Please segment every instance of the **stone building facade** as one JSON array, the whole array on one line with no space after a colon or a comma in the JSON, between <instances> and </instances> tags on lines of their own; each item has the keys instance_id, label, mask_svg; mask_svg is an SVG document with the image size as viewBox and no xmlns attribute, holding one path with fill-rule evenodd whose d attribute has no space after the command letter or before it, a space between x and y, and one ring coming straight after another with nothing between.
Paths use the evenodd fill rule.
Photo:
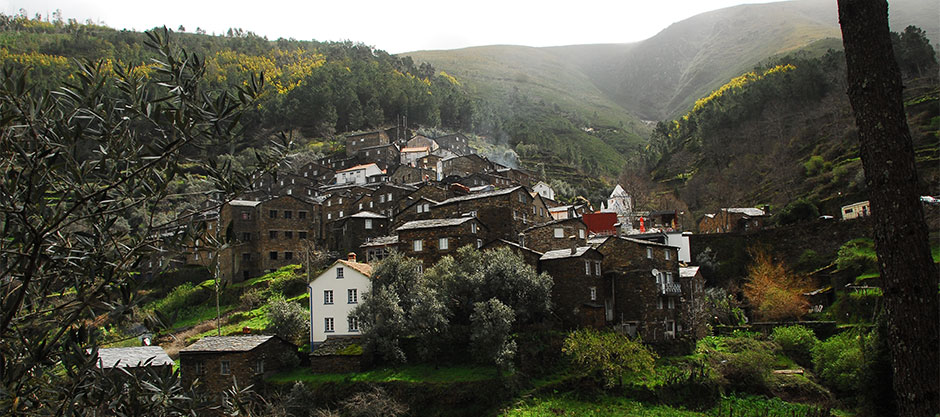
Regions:
<instances>
[{"instance_id":1,"label":"stone building facade","mask_svg":"<svg viewBox=\"0 0 940 417\"><path fill-rule=\"evenodd\" d=\"M745 232L753 231L762 229L767 218L765 211L757 208L724 208L713 214L707 214L699 221L698 226L699 233L722 233Z\"/></svg>"},{"instance_id":2,"label":"stone building facade","mask_svg":"<svg viewBox=\"0 0 940 417\"><path fill-rule=\"evenodd\" d=\"M331 233L327 233L328 248L341 254L355 253L362 259L367 259L364 252L360 247L362 243L374 238L389 235L389 218L370 211L362 211L331 223Z\"/></svg>"},{"instance_id":3,"label":"stone building facade","mask_svg":"<svg viewBox=\"0 0 940 417\"><path fill-rule=\"evenodd\" d=\"M438 137L434 139L440 147L449 151L459 156L468 155L472 153L473 151L469 144L469 138L462 134L458 133Z\"/></svg>"},{"instance_id":4,"label":"stone building facade","mask_svg":"<svg viewBox=\"0 0 940 417\"><path fill-rule=\"evenodd\" d=\"M547 273L553 277L552 298L555 313L565 327L571 328L580 327L591 327L600 328L605 326L605 307L604 278L602 274L602 263L604 256L598 251L589 246L573 247L545 252L539 261L539 271Z\"/></svg>"},{"instance_id":5,"label":"stone building facade","mask_svg":"<svg viewBox=\"0 0 940 417\"><path fill-rule=\"evenodd\" d=\"M475 217L443 218L442 219L420 220L408 222L397 228L399 252L421 261L424 268L431 267L445 256L454 254L461 247L468 245L480 249L489 234L488 228Z\"/></svg>"},{"instance_id":6,"label":"stone building facade","mask_svg":"<svg viewBox=\"0 0 940 417\"><path fill-rule=\"evenodd\" d=\"M360 149L389 144L390 142L387 133L383 130L377 130L375 131L357 133L346 135L345 143L346 155L349 156L353 156L357 154Z\"/></svg>"},{"instance_id":7,"label":"stone building facade","mask_svg":"<svg viewBox=\"0 0 940 417\"><path fill-rule=\"evenodd\" d=\"M200 382L198 389L210 395L217 396L233 385L233 380L237 380L241 387L262 382L264 376L281 370L288 355L297 355L297 347L275 336L248 335L244 336L212 336L206 337L179 351L181 377L184 385L189 384L198 378Z\"/></svg>"},{"instance_id":8,"label":"stone building facade","mask_svg":"<svg viewBox=\"0 0 940 417\"><path fill-rule=\"evenodd\" d=\"M586 246L587 242L587 227L580 218L569 218L571 219L556 220L529 227L522 232L525 246L544 253L552 250L570 247L573 241L577 246Z\"/></svg>"},{"instance_id":9,"label":"stone building facade","mask_svg":"<svg viewBox=\"0 0 940 417\"><path fill-rule=\"evenodd\" d=\"M486 159L476 154L471 154L442 160L443 177L453 176L464 177L475 173L490 172L495 171L494 165Z\"/></svg>"},{"instance_id":10,"label":"stone building facade","mask_svg":"<svg viewBox=\"0 0 940 417\"><path fill-rule=\"evenodd\" d=\"M431 207L433 218L454 218L466 215L475 216L492 231L491 239L501 238L511 241L518 241L518 235L525 229L532 225L549 221L548 211L543 204L539 207L533 198L524 187L518 187L451 198ZM543 215L539 216L540 211Z\"/></svg>"}]
</instances>

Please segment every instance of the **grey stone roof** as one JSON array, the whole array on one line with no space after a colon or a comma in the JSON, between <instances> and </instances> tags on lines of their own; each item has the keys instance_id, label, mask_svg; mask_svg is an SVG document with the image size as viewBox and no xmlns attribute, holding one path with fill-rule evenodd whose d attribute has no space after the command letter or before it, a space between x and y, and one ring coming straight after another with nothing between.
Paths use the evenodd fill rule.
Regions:
<instances>
[{"instance_id":1,"label":"grey stone roof","mask_svg":"<svg viewBox=\"0 0 940 417\"><path fill-rule=\"evenodd\" d=\"M247 335L243 336L211 336L205 337L181 350L180 353L205 352L243 352L252 350L274 337L269 335Z\"/></svg>"},{"instance_id":2,"label":"grey stone roof","mask_svg":"<svg viewBox=\"0 0 940 417\"><path fill-rule=\"evenodd\" d=\"M459 218L433 219L410 221L397 228L396 231L406 230L421 229L443 227L456 226L475 219L475 217L461 217Z\"/></svg>"},{"instance_id":3,"label":"grey stone roof","mask_svg":"<svg viewBox=\"0 0 940 417\"><path fill-rule=\"evenodd\" d=\"M160 346L141 346L139 347L109 348L102 348L98 350L98 367L103 368L108 368L121 367L126 368L143 366L146 362L152 358L150 365L155 366L173 365L173 361Z\"/></svg>"},{"instance_id":4,"label":"grey stone roof","mask_svg":"<svg viewBox=\"0 0 940 417\"><path fill-rule=\"evenodd\" d=\"M679 276L682 278L689 278L693 277L697 274L699 270L699 266L693 266L689 267L680 267L679 270Z\"/></svg>"},{"instance_id":5,"label":"grey stone roof","mask_svg":"<svg viewBox=\"0 0 940 417\"><path fill-rule=\"evenodd\" d=\"M523 187L519 186L515 186L510 188L487 192L471 194L464 196L456 197L445 200L437 204L437 206L440 206L457 202L466 201L509 194Z\"/></svg>"},{"instance_id":6,"label":"grey stone roof","mask_svg":"<svg viewBox=\"0 0 940 417\"><path fill-rule=\"evenodd\" d=\"M367 211L362 211L357 213L350 216L348 217L355 218L364 218L383 219L387 219L387 217L373 212Z\"/></svg>"},{"instance_id":7,"label":"grey stone roof","mask_svg":"<svg viewBox=\"0 0 940 417\"><path fill-rule=\"evenodd\" d=\"M761 216L765 215L764 211L760 209L754 208L725 208L727 209L721 209L730 213L737 213L744 214L750 216Z\"/></svg>"},{"instance_id":8,"label":"grey stone roof","mask_svg":"<svg viewBox=\"0 0 940 417\"><path fill-rule=\"evenodd\" d=\"M233 206L254 207L261 203L261 201L243 200L230 200L229 205Z\"/></svg>"},{"instance_id":9,"label":"grey stone roof","mask_svg":"<svg viewBox=\"0 0 940 417\"><path fill-rule=\"evenodd\" d=\"M360 247L373 247L393 245L398 243L398 236L397 235L393 236L385 236L373 238L367 241L360 245Z\"/></svg>"},{"instance_id":10,"label":"grey stone roof","mask_svg":"<svg viewBox=\"0 0 940 417\"><path fill-rule=\"evenodd\" d=\"M584 224L582 219L578 217L571 217L573 218L558 219L534 225L527 228L522 231L527 233L528 231L540 228L552 226L563 223L568 222L576 222Z\"/></svg>"},{"instance_id":11,"label":"grey stone roof","mask_svg":"<svg viewBox=\"0 0 940 417\"><path fill-rule=\"evenodd\" d=\"M589 250L593 248L587 246L583 247L577 247L574 254L570 248L549 251L544 253L540 259L540 261L568 258L575 257L579 257L585 254Z\"/></svg>"}]
</instances>

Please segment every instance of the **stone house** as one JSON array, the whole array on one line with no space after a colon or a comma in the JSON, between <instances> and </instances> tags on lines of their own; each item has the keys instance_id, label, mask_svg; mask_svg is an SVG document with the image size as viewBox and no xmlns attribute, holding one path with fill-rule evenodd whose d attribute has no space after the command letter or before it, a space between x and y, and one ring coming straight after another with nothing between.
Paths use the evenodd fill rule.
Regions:
<instances>
[{"instance_id":1,"label":"stone house","mask_svg":"<svg viewBox=\"0 0 940 417\"><path fill-rule=\"evenodd\" d=\"M362 148L358 150L355 156L359 164L376 163L380 169L386 169L398 166L400 162L400 151L396 144L389 143L375 146Z\"/></svg>"},{"instance_id":2,"label":"stone house","mask_svg":"<svg viewBox=\"0 0 940 417\"><path fill-rule=\"evenodd\" d=\"M236 282L298 262L298 255L309 241L317 241L320 237L319 206L315 203L292 196L281 196L262 201L233 200L221 208L221 223L228 235L234 238L233 244L221 252L220 269L224 279Z\"/></svg>"},{"instance_id":3,"label":"stone house","mask_svg":"<svg viewBox=\"0 0 940 417\"><path fill-rule=\"evenodd\" d=\"M416 220L427 220L433 218L431 211L431 207L439 203L426 197L420 197L414 200L408 200L411 202L397 213L392 220L392 230L408 222Z\"/></svg>"},{"instance_id":4,"label":"stone house","mask_svg":"<svg viewBox=\"0 0 940 417\"><path fill-rule=\"evenodd\" d=\"M607 321L631 335L640 335L644 341L653 343L666 342L689 335L694 325L681 313L687 309L682 296L677 248L654 242L624 237L609 236L592 240L597 250L604 255L602 266L605 285Z\"/></svg>"},{"instance_id":5,"label":"stone house","mask_svg":"<svg viewBox=\"0 0 940 417\"><path fill-rule=\"evenodd\" d=\"M365 254L364 258L367 263L381 261L390 254L392 250L398 250L398 235L390 235L388 236L382 236L368 239L360 245L360 252Z\"/></svg>"},{"instance_id":6,"label":"stone house","mask_svg":"<svg viewBox=\"0 0 940 417\"><path fill-rule=\"evenodd\" d=\"M389 144L390 142L389 137L384 130L377 130L373 131L356 133L346 135L345 142L346 156L352 156L357 154L360 149Z\"/></svg>"},{"instance_id":7,"label":"stone house","mask_svg":"<svg viewBox=\"0 0 940 417\"><path fill-rule=\"evenodd\" d=\"M424 157L430 154L430 148L426 146L421 147L410 147L402 148L400 154L400 165L418 166L415 162L420 158ZM427 167L421 167L427 169L432 169Z\"/></svg>"},{"instance_id":8,"label":"stone house","mask_svg":"<svg viewBox=\"0 0 940 417\"><path fill-rule=\"evenodd\" d=\"M441 148L445 149L459 156L467 155L473 153L472 149L469 145L469 138L462 134L457 133L455 134L446 135L435 138L435 140Z\"/></svg>"},{"instance_id":9,"label":"stone house","mask_svg":"<svg viewBox=\"0 0 940 417\"><path fill-rule=\"evenodd\" d=\"M700 271L700 267L696 266L680 266L679 271L679 281L681 289L681 304L683 308L680 312L684 316L680 323L688 323L690 335L696 340L700 339L708 335L707 320L705 309L705 279Z\"/></svg>"},{"instance_id":10,"label":"stone house","mask_svg":"<svg viewBox=\"0 0 940 417\"><path fill-rule=\"evenodd\" d=\"M318 162L309 162L299 167L295 167L294 174L305 178L309 178L321 184L328 184L332 183L335 177L335 171L328 166L321 164Z\"/></svg>"},{"instance_id":11,"label":"stone house","mask_svg":"<svg viewBox=\"0 0 940 417\"><path fill-rule=\"evenodd\" d=\"M527 187L531 187L532 174L522 169L507 167L505 168L497 169L497 174L510 180L512 184L521 185Z\"/></svg>"},{"instance_id":12,"label":"stone house","mask_svg":"<svg viewBox=\"0 0 940 417\"><path fill-rule=\"evenodd\" d=\"M599 328L605 326L605 287L602 272L602 263L604 256L597 250L589 246L576 246L574 241L569 248L546 251L539 261L539 271L547 273L553 277L552 298L555 313L562 322L565 327L592 327Z\"/></svg>"},{"instance_id":13,"label":"stone house","mask_svg":"<svg viewBox=\"0 0 940 417\"><path fill-rule=\"evenodd\" d=\"M331 155L317 160L318 163L327 167L335 172L336 171L348 168L357 165L357 159L355 155L349 156L341 156Z\"/></svg>"},{"instance_id":14,"label":"stone house","mask_svg":"<svg viewBox=\"0 0 940 417\"><path fill-rule=\"evenodd\" d=\"M464 217L410 221L397 228L399 251L406 255L420 260L424 268L431 267L444 256L452 255L462 246L469 245L480 249L489 234L489 230L478 218L468 216Z\"/></svg>"},{"instance_id":15,"label":"stone house","mask_svg":"<svg viewBox=\"0 0 940 417\"><path fill-rule=\"evenodd\" d=\"M372 266L357 262L355 253L350 253L347 260L338 260L308 284L310 311L310 345L314 347L332 337L359 336L360 332L358 322L351 314L358 305L362 295L371 289Z\"/></svg>"},{"instance_id":16,"label":"stone house","mask_svg":"<svg viewBox=\"0 0 940 417\"><path fill-rule=\"evenodd\" d=\"M485 158L476 154L470 154L453 158L442 160L443 177L454 175L460 177L465 177L471 174L482 172L491 172L495 171L495 166Z\"/></svg>"},{"instance_id":17,"label":"stone house","mask_svg":"<svg viewBox=\"0 0 940 417\"><path fill-rule=\"evenodd\" d=\"M399 203L403 201L415 192L418 188L411 186L389 183L383 183L373 192L371 201L375 206L369 210L386 216L390 218L394 217L398 212L400 207Z\"/></svg>"},{"instance_id":18,"label":"stone house","mask_svg":"<svg viewBox=\"0 0 940 417\"><path fill-rule=\"evenodd\" d=\"M584 215L591 213L590 207L586 204L568 205L555 205L553 208L551 200L546 200L546 207L548 205L550 214L554 219L559 220L573 218L583 218ZM616 223L615 219L614 223Z\"/></svg>"},{"instance_id":19,"label":"stone house","mask_svg":"<svg viewBox=\"0 0 940 417\"><path fill-rule=\"evenodd\" d=\"M322 210L322 220L324 224L341 219L357 211L358 201L364 196L372 195L374 189L356 185L357 186L335 187L324 190L329 192L329 196L321 202Z\"/></svg>"},{"instance_id":20,"label":"stone house","mask_svg":"<svg viewBox=\"0 0 940 417\"><path fill-rule=\"evenodd\" d=\"M198 378L201 390L212 395L218 395L233 385L235 379L241 387L262 382L264 376L276 372L291 362L290 355L297 356L297 347L276 336L264 335L245 335L243 336L211 336L203 338L179 352L181 376L184 385L190 384Z\"/></svg>"},{"instance_id":21,"label":"stone house","mask_svg":"<svg viewBox=\"0 0 940 417\"><path fill-rule=\"evenodd\" d=\"M572 219L556 220L529 227L522 232L524 246L543 253L553 250L570 247L573 240L578 247L587 245L587 227L580 218L570 218Z\"/></svg>"},{"instance_id":22,"label":"stone house","mask_svg":"<svg viewBox=\"0 0 940 417\"><path fill-rule=\"evenodd\" d=\"M147 367L157 372L164 372L172 369L174 362L160 346L139 346L137 347L109 348L102 348L98 349L98 359L96 363L97 367L103 369L121 368L133 373L138 373L138 376L145 376Z\"/></svg>"},{"instance_id":23,"label":"stone house","mask_svg":"<svg viewBox=\"0 0 940 417\"><path fill-rule=\"evenodd\" d=\"M437 176L436 172L432 170L413 167L405 165L401 165L390 175L389 180L390 182L398 184L413 184L435 180Z\"/></svg>"},{"instance_id":24,"label":"stone house","mask_svg":"<svg viewBox=\"0 0 940 417\"><path fill-rule=\"evenodd\" d=\"M359 165L349 168L340 170L336 172L336 185L349 184L356 184L361 185L369 183L369 178L383 174L382 170L374 163L366 163L368 164Z\"/></svg>"},{"instance_id":25,"label":"stone house","mask_svg":"<svg viewBox=\"0 0 940 417\"><path fill-rule=\"evenodd\" d=\"M365 259L364 253L360 251L360 245L367 240L389 234L389 218L370 211L362 211L331 223L331 233L327 235L328 247L331 251L342 253L358 252L357 254Z\"/></svg>"},{"instance_id":26,"label":"stone house","mask_svg":"<svg viewBox=\"0 0 940 417\"><path fill-rule=\"evenodd\" d=\"M544 254L514 242L503 239L497 239L485 244L481 249L485 251L505 247L510 249L513 253L522 258L524 262L538 272L539 264L539 260Z\"/></svg>"},{"instance_id":27,"label":"stone house","mask_svg":"<svg viewBox=\"0 0 940 417\"><path fill-rule=\"evenodd\" d=\"M698 229L699 233L737 233L758 230L762 229L769 216L763 210L755 208L722 208L718 212L711 214L707 214L698 222Z\"/></svg>"},{"instance_id":28,"label":"stone house","mask_svg":"<svg viewBox=\"0 0 940 417\"><path fill-rule=\"evenodd\" d=\"M544 204L540 206L533 198L524 187L518 186L512 188L466 195L445 200L431 207L432 218L455 218L467 215L475 216L488 227L492 234L491 238L501 238L511 241L517 240L520 232L532 225L547 222L550 218Z\"/></svg>"},{"instance_id":29,"label":"stone house","mask_svg":"<svg viewBox=\"0 0 940 417\"><path fill-rule=\"evenodd\" d=\"M430 153L439 149L439 144L433 139L420 135L416 135L410 139L406 142L405 147L412 148L418 148L427 147Z\"/></svg>"}]
</instances>

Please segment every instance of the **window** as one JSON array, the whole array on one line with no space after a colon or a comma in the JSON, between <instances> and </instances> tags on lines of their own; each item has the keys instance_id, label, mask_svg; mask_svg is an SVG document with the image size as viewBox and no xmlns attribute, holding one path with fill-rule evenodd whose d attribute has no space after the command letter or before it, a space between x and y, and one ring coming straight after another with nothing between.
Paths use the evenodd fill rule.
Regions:
<instances>
[{"instance_id":1,"label":"window","mask_svg":"<svg viewBox=\"0 0 940 417\"><path fill-rule=\"evenodd\" d=\"M372 219L365 219L365 229L371 229L373 228Z\"/></svg>"},{"instance_id":2,"label":"window","mask_svg":"<svg viewBox=\"0 0 940 417\"><path fill-rule=\"evenodd\" d=\"M670 260L671 258L671 250L667 248L664 251L664 256L665 260Z\"/></svg>"},{"instance_id":3,"label":"window","mask_svg":"<svg viewBox=\"0 0 940 417\"><path fill-rule=\"evenodd\" d=\"M226 360L222 360L221 362L220 360L220 374L223 375L230 375L230 362Z\"/></svg>"},{"instance_id":4,"label":"window","mask_svg":"<svg viewBox=\"0 0 940 417\"><path fill-rule=\"evenodd\" d=\"M284 254L284 258L285 260L289 260L293 259L293 253L291 252L285 252Z\"/></svg>"},{"instance_id":5,"label":"window","mask_svg":"<svg viewBox=\"0 0 940 417\"><path fill-rule=\"evenodd\" d=\"M251 241L251 233L247 232L243 232L242 235L242 240L245 241Z\"/></svg>"},{"instance_id":6,"label":"window","mask_svg":"<svg viewBox=\"0 0 940 417\"><path fill-rule=\"evenodd\" d=\"M344 217L343 216L343 211L341 211L343 210L339 211L338 216L340 218Z\"/></svg>"},{"instance_id":7,"label":"window","mask_svg":"<svg viewBox=\"0 0 940 417\"><path fill-rule=\"evenodd\" d=\"M284 231L284 238L289 240L293 238L293 231Z\"/></svg>"},{"instance_id":8,"label":"window","mask_svg":"<svg viewBox=\"0 0 940 417\"><path fill-rule=\"evenodd\" d=\"M269 231L269 239L273 240L276 239L277 239L277 231L271 230L273 231Z\"/></svg>"},{"instance_id":9,"label":"window","mask_svg":"<svg viewBox=\"0 0 940 417\"><path fill-rule=\"evenodd\" d=\"M648 259L652 259L653 255L653 251L652 248L648 248L650 247L646 248L646 256Z\"/></svg>"},{"instance_id":10,"label":"window","mask_svg":"<svg viewBox=\"0 0 940 417\"><path fill-rule=\"evenodd\" d=\"M587 275L591 275L591 261L587 260L584 261L585 270L585 274Z\"/></svg>"},{"instance_id":11,"label":"window","mask_svg":"<svg viewBox=\"0 0 940 417\"><path fill-rule=\"evenodd\" d=\"M670 284L674 282L673 279L673 273L671 272L667 272L666 274L666 278L665 282Z\"/></svg>"},{"instance_id":12,"label":"window","mask_svg":"<svg viewBox=\"0 0 940 417\"><path fill-rule=\"evenodd\" d=\"M383 194L384 195L380 195L380 197L379 202L381 203L385 203L385 195Z\"/></svg>"},{"instance_id":13,"label":"window","mask_svg":"<svg viewBox=\"0 0 940 417\"><path fill-rule=\"evenodd\" d=\"M332 213L328 213L328 220L331 220L332 218Z\"/></svg>"},{"instance_id":14,"label":"window","mask_svg":"<svg viewBox=\"0 0 940 417\"><path fill-rule=\"evenodd\" d=\"M298 232L298 239L302 240L306 240L307 238L307 232L303 231L299 231L301 232Z\"/></svg>"},{"instance_id":15,"label":"window","mask_svg":"<svg viewBox=\"0 0 940 417\"><path fill-rule=\"evenodd\" d=\"M526 201L525 195L524 194L520 192L518 195L518 198L519 202L525 203Z\"/></svg>"},{"instance_id":16,"label":"window","mask_svg":"<svg viewBox=\"0 0 940 417\"><path fill-rule=\"evenodd\" d=\"M477 249L481 248L483 245L483 241L481 239L477 239L477 246L476 244Z\"/></svg>"},{"instance_id":17,"label":"window","mask_svg":"<svg viewBox=\"0 0 940 417\"><path fill-rule=\"evenodd\" d=\"M393 200L392 195L392 193L388 193L387 196L386 200L390 202Z\"/></svg>"},{"instance_id":18,"label":"window","mask_svg":"<svg viewBox=\"0 0 940 417\"><path fill-rule=\"evenodd\" d=\"M423 211L425 212L429 212L429 203L424 203L423 206Z\"/></svg>"},{"instance_id":19,"label":"window","mask_svg":"<svg viewBox=\"0 0 940 417\"><path fill-rule=\"evenodd\" d=\"M670 309L674 309L675 307L675 302L674 298L670 297L669 299L668 297L668 308Z\"/></svg>"},{"instance_id":20,"label":"window","mask_svg":"<svg viewBox=\"0 0 940 417\"><path fill-rule=\"evenodd\" d=\"M358 206L358 210L360 210L360 212L363 208L363 203L359 203Z\"/></svg>"},{"instance_id":21,"label":"window","mask_svg":"<svg viewBox=\"0 0 940 417\"><path fill-rule=\"evenodd\" d=\"M246 211L242 211L241 214L241 219L244 220L250 220L250 212Z\"/></svg>"},{"instance_id":22,"label":"window","mask_svg":"<svg viewBox=\"0 0 940 417\"><path fill-rule=\"evenodd\" d=\"M284 218L287 219L291 219L292 217L293 212L291 211L284 211Z\"/></svg>"},{"instance_id":23,"label":"window","mask_svg":"<svg viewBox=\"0 0 940 417\"><path fill-rule=\"evenodd\" d=\"M336 267L336 279L343 279L344 277L344 271L342 267L338 267L337 269Z\"/></svg>"},{"instance_id":24,"label":"window","mask_svg":"<svg viewBox=\"0 0 940 417\"><path fill-rule=\"evenodd\" d=\"M292 195L292 189L288 188L290 189L287 189L287 193L285 194L289 195ZM285 217L288 218L290 217Z\"/></svg>"},{"instance_id":25,"label":"window","mask_svg":"<svg viewBox=\"0 0 940 417\"><path fill-rule=\"evenodd\" d=\"M663 309L663 301L662 297L658 297L657 300L657 308L659 309Z\"/></svg>"},{"instance_id":26,"label":"window","mask_svg":"<svg viewBox=\"0 0 940 417\"><path fill-rule=\"evenodd\" d=\"M419 274L423 273L423 261L419 261L419 262L416 269Z\"/></svg>"},{"instance_id":27,"label":"window","mask_svg":"<svg viewBox=\"0 0 940 417\"><path fill-rule=\"evenodd\" d=\"M475 223L471 223L470 226L471 233L475 234L476 232L477 234L477 224Z\"/></svg>"},{"instance_id":28,"label":"window","mask_svg":"<svg viewBox=\"0 0 940 417\"><path fill-rule=\"evenodd\" d=\"M199 375L204 375L205 373L205 365L203 361L198 361L193 364L193 370L194 374Z\"/></svg>"},{"instance_id":29,"label":"window","mask_svg":"<svg viewBox=\"0 0 940 417\"><path fill-rule=\"evenodd\" d=\"M326 304L333 304L333 291L331 290L324 290L323 295L324 299L323 303Z\"/></svg>"},{"instance_id":30,"label":"window","mask_svg":"<svg viewBox=\"0 0 940 417\"><path fill-rule=\"evenodd\" d=\"M563 238L564 236L564 229L562 228L554 228L554 238Z\"/></svg>"},{"instance_id":31,"label":"window","mask_svg":"<svg viewBox=\"0 0 940 417\"><path fill-rule=\"evenodd\" d=\"M271 251L270 253L269 251L269 256L270 260L277 260L278 258L278 253L275 251Z\"/></svg>"},{"instance_id":32,"label":"window","mask_svg":"<svg viewBox=\"0 0 940 417\"><path fill-rule=\"evenodd\" d=\"M578 229L578 233L579 239L585 239L585 230L583 229Z\"/></svg>"},{"instance_id":33,"label":"window","mask_svg":"<svg viewBox=\"0 0 940 417\"><path fill-rule=\"evenodd\" d=\"M242 261L245 262L249 262L251 257L250 254L251 253L243 253L242 256Z\"/></svg>"},{"instance_id":34,"label":"window","mask_svg":"<svg viewBox=\"0 0 940 417\"><path fill-rule=\"evenodd\" d=\"M298 219L306 219L307 212L305 211L298 211ZM310 194L310 190L308 190L308 195Z\"/></svg>"},{"instance_id":35,"label":"window","mask_svg":"<svg viewBox=\"0 0 940 417\"><path fill-rule=\"evenodd\" d=\"M449 247L449 238L444 237L446 238L440 238L439 241L439 250L447 250Z\"/></svg>"},{"instance_id":36,"label":"window","mask_svg":"<svg viewBox=\"0 0 940 417\"><path fill-rule=\"evenodd\" d=\"M349 289L348 288L347 293L348 304L357 304L358 302L358 293L357 289Z\"/></svg>"},{"instance_id":37,"label":"window","mask_svg":"<svg viewBox=\"0 0 940 417\"><path fill-rule=\"evenodd\" d=\"M331 317L328 317L324 318L324 332L331 333L329 332L334 332L334 319Z\"/></svg>"},{"instance_id":38,"label":"window","mask_svg":"<svg viewBox=\"0 0 940 417\"><path fill-rule=\"evenodd\" d=\"M596 287L589 287L590 295L590 299L591 301L595 301L597 300L597 296Z\"/></svg>"},{"instance_id":39,"label":"window","mask_svg":"<svg viewBox=\"0 0 940 417\"><path fill-rule=\"evenodd\" d=\"M418 252L422 251L423 249L423 240L418 239L413 242L413 251Z\"/></svg>"},{"instance_id":40,"label":"window","mask_svg":"<svg viewBox=\"0 0 940 417\"><path fill-rule=\"evenodd\" d=\"M357 332L359 331L357 318L355 317L350 316L349 318L348 316L348 331L351 332Z\"/></svg>"},{"instance_id":41,"label":"window","mask_svg":"<svg viewBox=\"0 0 940 417\"><path fill-rule=\"evenodd\" d=\"M277 218L277 210L270 210L269 213L269 218L273 218L271 219Z\"/></svg>"},{"instance_id":42,"label":"window","mask_svg":"<svg viewBox=\"0 0 940 417\"><path fill-rule=\"evenodd\" d=\"M596 261L594 262L595 266L595 275L600 276L601 274L601 261Z\"/></svg>"},{"instance_id":43,"label":"window","mask_svg":"<svg viewBox=\"0 0 940 417\"><path fill-rule=\"evenodd\" d=\"M195 253L194 254L194 260L197 260L198 261L200 257L198 252L197 252Z\"/></svg>"},{"instance_id":44,"label":"window","mask_svg":"<svg viewBox=\"0 0 940 417\"><path fill-rule=\"evenodd\" d=\"M254 372L257 374L263 374L264 372L264 361L262 360L257 360L254 367Z\"/></svg>"}]
</instances>

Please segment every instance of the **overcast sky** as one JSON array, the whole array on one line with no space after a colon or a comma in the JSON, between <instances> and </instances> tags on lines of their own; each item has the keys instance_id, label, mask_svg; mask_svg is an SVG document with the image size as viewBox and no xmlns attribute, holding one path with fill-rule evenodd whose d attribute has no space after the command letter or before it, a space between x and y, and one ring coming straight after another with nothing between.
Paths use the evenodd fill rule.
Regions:
<instances>
[{"instance_id":1,"label":"overcast sky","mask_svg":"<svg viewBox=\"0 0 940 417\"><path fill-rule=\"evenodd\" d=\"M745 3L762 3L768 0L612 0L519 1L515 0L413 1L370 0L296 1L273 0L261 1L233 0L225 1L203 0L0 0L0 11L9 15L25 9L30 17L40 12L45 18L59 8L65 18L90 19L116 29L144 30L165 25L173 29L183 25L188 32L200 27L210 33L222 34L229 28L241 28L275 40L280 37L321 41L352 40L394 53L428 49L452 49L479 45L506 44L540 46L598 43L627 43L649 38L673 23L703 12Z\"/></svg>"}]
</instances>

